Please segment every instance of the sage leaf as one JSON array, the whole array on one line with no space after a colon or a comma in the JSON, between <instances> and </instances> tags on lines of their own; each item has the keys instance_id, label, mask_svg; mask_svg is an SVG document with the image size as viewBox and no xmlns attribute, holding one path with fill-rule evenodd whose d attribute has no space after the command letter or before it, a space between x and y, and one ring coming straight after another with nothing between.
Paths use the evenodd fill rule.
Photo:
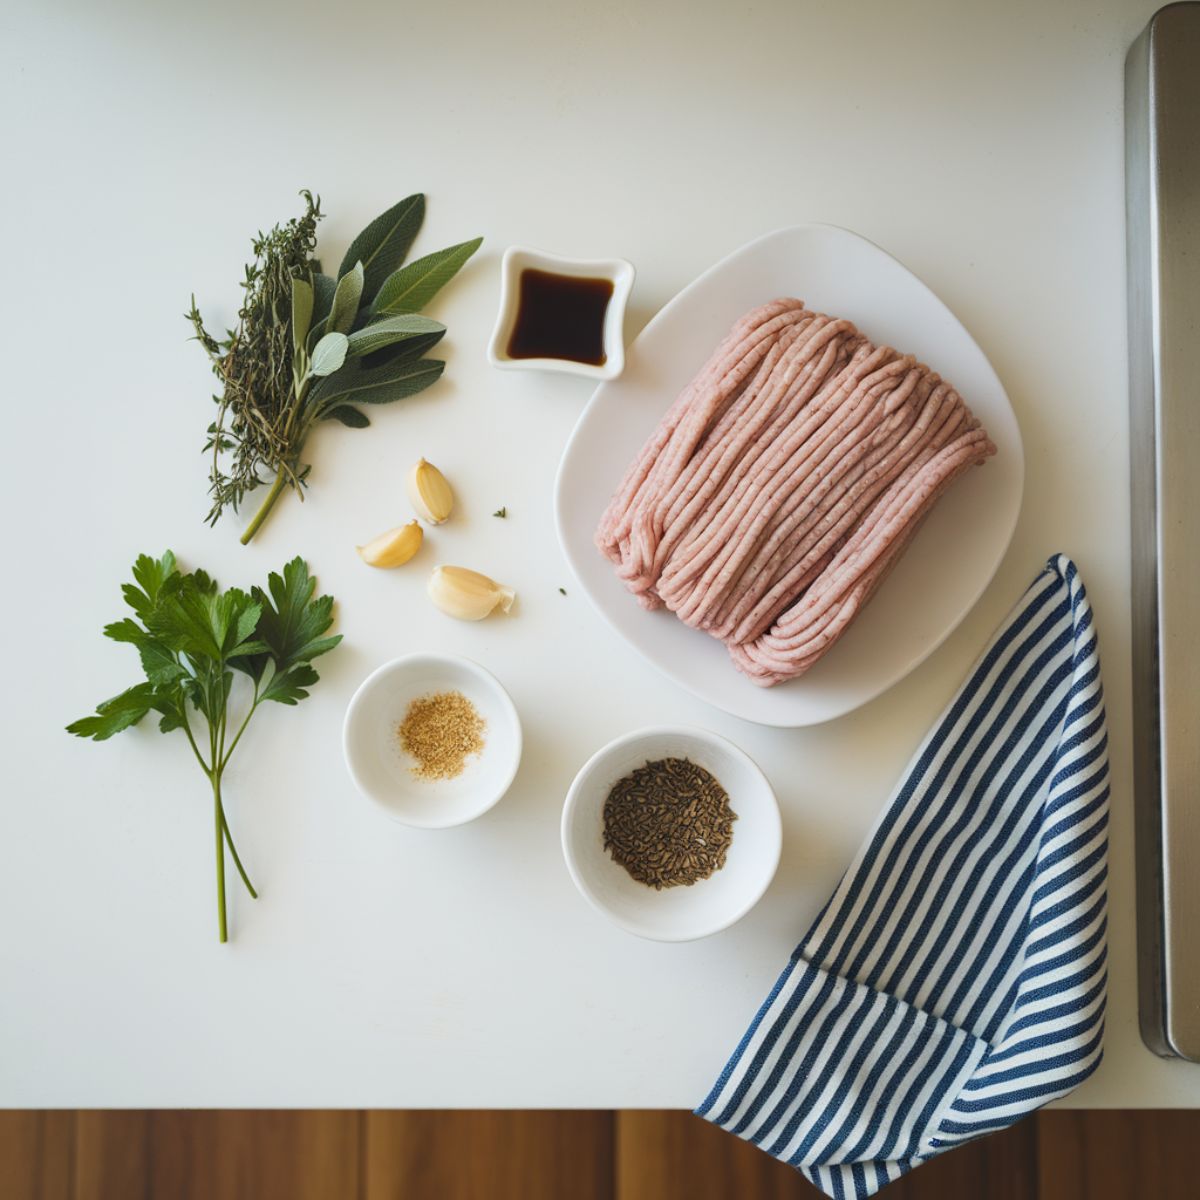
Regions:
<instances>
[{"instance_id":1,"label":"sage leaf","mask_svg":"<svg viewBox=\"0 0 1200 1200\"><path fill-rule=\"evenodd\" d=\"M420 365L423 369L415 372L406 379L358 393L354 397L355 403L376 404L386 404L410 397L426 389L438 380L444 371L445 363L439 360L421 360Z\"/></svg>"},{"instance_id":2,"label":"sage leaf","mask_svg":"<svg viewBox=\"0 0 1200 1200\"><path fill-rule=\"evenodd\" d=\"M343 332L329 332L324 335L314 348L310 370L313 376L320 377L329 375L343 366L351 342Z\"/></svg>"},{"instance_id":3,"label":"sage leaf","mask_svg":"<svg viewBox=\"0 0 1200 1200\"><path fill-rule=\"evenodd\" d=\"M351 271L341 277L337 284L326 326L326 331L349 334L358 310L363 288L364 274L362 264L358 261Z\"/></svg>"},{"instance_id":4,"label":"sage leaf","mask_svg":"<svg viewBox=\"0 0 1200 1200\"><path fill-rule=\"evenodd\" d=\"M307 280L296 277L292 277L292 323L293 347L298 356L305 343L308 334L312 316L314 301L313 287Z\"/></svg>"},{"instance_id":5,"label":"sage leaf","mask_svg":"<svg viewBox=\"0 0 1200 1200\"><path fill-rule=\"evenodd\" d=\"M441 374L444 364L438 360L419 359L396 362L373 368L362 367L358 361L352 359L340 370L316 383L310 393L310 403L321 408L338 406L344 403L358 403L363 399L363 395L385 387L414 385L429 375L429 380L413 390L429 385Z\"/></svg>"},{"instance_id":6,"label":"sage leaf","mask_svg":"<svg viewBox=\"0 0 1200 1200\"><path fill-rule=\"evenodd\" d=\"M422 309L461 268L480 246L483 239L477 238L428 255L397 270L386 279L372 303L372 311L384 314L416 312Z\"/></svg>"},{"instance_id":7,"label":"sage leaf","mask_svg":"<svg viewBox=\"0 0 1200 1200\"><path fill-rule=\"evenodd\" d=\"M318 273L313 276L314 298L314 311L308 339L309 353L327 330L329 314L331 310L338 282L328 275Z\"/></svg>"},{"instance_id":8,"label":"sage leaf","mask_svg":"<svg viewBox=\"0 0 1200 1200\"><path fill-rule=\"evenodd\" d=\"M444 332L445 326L429 318L415 314L406 314L379 320L350 335L347 353L349 357L357 357L381 349L394 343L418 336Z\"/></svg>"},{"instance_id":9,"label":"sage leaf","mask_svg":"<svg viewBox=\"0 0 1200 1200\"><path fill-rule=\"evenodd\" d=\"M331 419L336 420L351 428L364 428L370 425L369 418L354 407L348 405L334 408L324 413L321 419Z\"/></svg>"},{"instance_id":10,"label":"sage leaf","mask_svg":"<svg viewBox=\"0 0 1200 1200\"><path fill-rule=\"evenodd\" d=\"M364 368L373 368L418 358L438 343L444 335L444 330L435 333L416 336L363 357L360 361Z\"/></svg>"},{"instance_id":11,"label":"sage leaf","mask_svg":"<svg viewBox=\"0 0 1200 1200\"><path fill-rule=\"evenodd\" d=\"M372 221L352 242L339 269L339 278L349 272L356 262L362 261L365 277L364 291L368 298L374 295L382 283L404 260L423 222L425 207L424 195L418 193L405 198Z\"/></svg>"},{"instance_id":12,"label":"sage leaf","mask_svg":"<svg viewBox=\"0 0 1200 1200\"><path fill-rule=\"evenodd\" d=\"M311 279L314 292L314 303L312 320L314 324L325 319L331 309L338 281L327 275L316 272Z\"/></svg>"}]
</instances>

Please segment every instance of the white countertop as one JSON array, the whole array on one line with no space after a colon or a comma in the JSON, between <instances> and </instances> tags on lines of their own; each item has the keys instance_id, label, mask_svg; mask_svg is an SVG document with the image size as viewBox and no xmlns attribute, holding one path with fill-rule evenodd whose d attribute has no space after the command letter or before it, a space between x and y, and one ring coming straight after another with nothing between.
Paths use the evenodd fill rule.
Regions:
<instances>
[{"instance_id":1,"label":"white countertop","mask_svg":"<svg viewBox=\"0 0 1200 1200\"><path fill-rule=\"evenodd\" d=\"M5 689L3 698L5 866L0 875L0 1104L12 1106L690 1106L699 1102L801 933L849 860L906 760L991 632L1051 551L1078 561L1098 616L1109 708L1113 778L1110 1009L1107 1060L1069 1102L1081 1106L1200 1106L1200 1067L1157 1059L1139 1041L1135 1012L1122 130L1122 57L1154 3L827 3L546 5L489 4L8 5L0 20L5 286ZM726 718L659 676L611 633L573 587L552 532L551 491L559 451L591 389L579 379L494 372L484 360L504 246L519 241L574 255L624 255L638 266L629 335L700 270L756 234L809 219L840 223L878 242L930 284L973 332L1009 388L1029 457L1023 518L995 582L957 632L914 674L864 709L826 726L785 732ZM250 548L238 545L236 520L206 528L203 442L212 380L181 316L193 290L205 313L231 320L250 233L298 211L303 186L322 193L327 260L375 213L414 189L429 194L420 252L483 233L485 248L430 310L449 325L446 379L422 396L373 413L372 430L323 429L311 444L312 488L304 505L289 496ZM231 886L233 942L216 943L210 800L185 744L147 725L100 746L67 738L61 726L138 678L132 651L101 639L134 555L163 548L244 586L301 552L338 602L344 645L319 664L323 678L309 702L259 714L226 780L230 822L263 898L254 904ZM603 921L572 888L558 846L559 804L578 765L598 746L638 724L695 723L728 734L760 763L781 795L786 843L778 878L756 911L730 931L693 945L642 943ZM383 659L418 647L463 652L490 666L511 690L525 723L525 758L511 794L489 815L462 829L428 833L388 824L351 787L340 754L341 713L359 680ZM439 464L459 487L464 518L436 531L426 559L474 565L519 588L520 615L473 626L444 619L423 598L425 571L370 572L353 545L408 516L402 474L419 454Z\"/></svg>"}]
</instances>

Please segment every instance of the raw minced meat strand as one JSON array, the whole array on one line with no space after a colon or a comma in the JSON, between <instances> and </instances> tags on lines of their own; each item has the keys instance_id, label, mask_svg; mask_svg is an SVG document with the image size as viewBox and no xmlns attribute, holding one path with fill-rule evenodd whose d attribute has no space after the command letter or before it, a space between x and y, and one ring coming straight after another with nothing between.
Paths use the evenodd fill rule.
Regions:
<instances>
[{"instance_id":1,"label":"raw minced meat strand","mask_svg":"<svg viewBox=\"0 0 1200 1200\"><path fill-rule=\"evenodd\" d=\"M595 539L627 587L647 609L664 605L686 622L725 641L737 668L766 687L803 673L834 645L886 576L939 496L971 465L981 463L996 450L957 391L914 357L871 343L848 321L809 311L801 301L782 297L744 315L674 403L630 467L601 519Z\"/></svg>"}]
</instances>

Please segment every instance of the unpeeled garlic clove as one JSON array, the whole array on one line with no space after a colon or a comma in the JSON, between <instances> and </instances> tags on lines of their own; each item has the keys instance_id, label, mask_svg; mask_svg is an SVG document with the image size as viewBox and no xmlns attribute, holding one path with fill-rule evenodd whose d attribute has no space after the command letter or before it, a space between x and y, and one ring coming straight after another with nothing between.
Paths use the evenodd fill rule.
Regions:
<instances>
[{"instance_id":1,"label":"unpeeled garlic clove","mask_svg":"<svg viewBox=\"0 0 1200 1200\"><path fill-rule=\"evenodd\" d=\"M450 485L437 467L421 458L410 472L407 484L409 498L418 516L431 524L441 524L449 518L453 509L454 497Z\"/></svg>"},{"instance_id":2,"label":"unpeeled garlic clove","mask_svg":"<svg viewBox=\"0 0 1200 1200\"><path fill-rule=\"evenodd\" d=\"M422 546L423 532L419 523L414 520L407 524L388 531L357 548L360 557L370 566L380 568L390 568L402 565L410 560Z\"/></svg>"},{"instance_id":3,"label":"unpeeled garlic clove","mask_svg":"<svg viewBox=\"0 0 1200 1200\"><path fill-rule=\"evenodd\" d=\"M479 572L456 566L438 566L432 574L428 586L428 593L432 601L440 610L457 619L475 621L483 619L498 608L505 613L509 611L515 598L515 592Z\"/></svg>"}]
</instances>

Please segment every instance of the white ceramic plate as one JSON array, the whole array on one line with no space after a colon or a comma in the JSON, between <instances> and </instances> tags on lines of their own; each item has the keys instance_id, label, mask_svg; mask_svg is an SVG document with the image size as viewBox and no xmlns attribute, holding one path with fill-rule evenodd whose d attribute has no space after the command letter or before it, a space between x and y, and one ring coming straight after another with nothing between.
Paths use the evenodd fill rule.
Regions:
<instances>
[{"instance_id":1,"label":"white ceramic plate","mask_svg":"<svg viewBox=\"0 0 1200 1200\"><path fill-rule=\"evenodd\" d=\"M776 231L746 245L704 273L663 308L630 347L623 376L596 389L564 451L556 485L556 519L561 544L580 585L607 621L662 672L715 707L760 724L790 727L813 724L840 716L877 696L923 661L963 619L990 581L1010 541L1019 512L1023 482L1023 453L1018 425L1004 389L982 351L951 312L919 279L878 247L851 232L831 226L805 225ZM626 591L592 541L597 522L624 471L668 407L741 314L780 295L802 297L811 308L851 319L867 336L918 356L953 383L990 433L998 455L955 482L864 612L827 656L801 678L764 690L737 673L720 642L683 624L667 611L645 612Z\"/></svg>"}]
</instances>

